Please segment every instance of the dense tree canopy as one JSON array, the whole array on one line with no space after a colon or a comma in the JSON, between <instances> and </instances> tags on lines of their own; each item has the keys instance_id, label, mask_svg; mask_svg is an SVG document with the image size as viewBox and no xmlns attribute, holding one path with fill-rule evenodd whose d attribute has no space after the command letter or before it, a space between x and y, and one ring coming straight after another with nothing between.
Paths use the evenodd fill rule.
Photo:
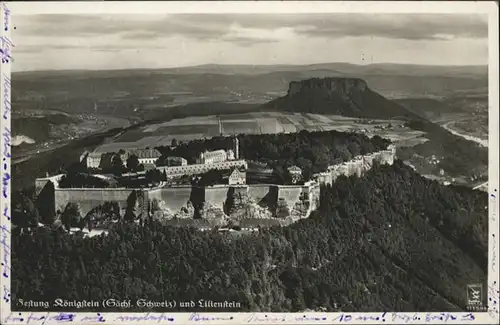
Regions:
<instances>
[{"instance_id":1,"label":"dense tree canopy","mask_svg":"<svg viewBox=\"0 0 500 325\"><path fill-rule=\"evenodd\" d=\"M137 155L134 154L129 156L126 162L127 168L131 171L136 171L138 168L140 164Z\"/></svg>"},{"instance_id":2,"label":"dense tree canopy","mask_svg":"<svg viewBox=\"0 0 500 325\"><path fill-rule=\"evenodd\" d=\"M87 174L72 174L68 173L63 176L59 182L59 187L62 188L106 188L110 186L109 182L103 179Z\"/></svg>"},{"instance_id":3,"label":"dense tree canopy","mask_svg":"<svg viewBox=\"0 0 500 325\"><path fill-rule=\"evenodd\" d=\"M43 228L13 234L12 241L13 299L51 300L56 298L100 300L108 298L161 300L165 296L180 301L204 299L237 301L241 303L241 311L295 311L311 308L323 307L331 311L372 311L376 310L415 311L462 310L466 304L464 284L486 282L487 248L487 197L485 193L461 187L446 187L418 175L399 161L392 166L376 166L361 179L341 177L332 187L324 187L321 192L321 208L309 218L284 228L263 229L257 233L235 235L215 231L203 232L190 228L174 228L151 220L142 226L135 223L118 222L108 234L89 238ZM133 206L137 199L133 197L129 205ZM126 211L133 218L134 210Z\"/></svg>"}]
</instances>

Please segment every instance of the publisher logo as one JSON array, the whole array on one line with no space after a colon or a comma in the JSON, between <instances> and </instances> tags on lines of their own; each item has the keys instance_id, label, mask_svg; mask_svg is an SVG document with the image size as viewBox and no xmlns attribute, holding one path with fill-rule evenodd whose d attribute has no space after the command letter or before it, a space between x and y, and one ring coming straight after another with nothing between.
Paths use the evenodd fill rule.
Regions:
<instances>
[{"instance_id":1,"label":"publisher logo","mask_svg":"<svg viewBox=\"0 0 500 325\"><path fill-rule=\"evenodd\" d=\"M469 284L467 287L467 301L468 305L481 305L482 303L482 294L483 288L481 284Z\"/></svg>"},{"instance_id":2,"label":"publisher logo","mask_svg":"<svg viewBox=\"0 0 500 325\"><path fill-rule=\"evenodd\" d=\"M469 284L467 287L467 303L466 310L470 312L485 312L488 310L487 306L483 305L483 285L481 284Z\"/></svg>"}]
</instances>

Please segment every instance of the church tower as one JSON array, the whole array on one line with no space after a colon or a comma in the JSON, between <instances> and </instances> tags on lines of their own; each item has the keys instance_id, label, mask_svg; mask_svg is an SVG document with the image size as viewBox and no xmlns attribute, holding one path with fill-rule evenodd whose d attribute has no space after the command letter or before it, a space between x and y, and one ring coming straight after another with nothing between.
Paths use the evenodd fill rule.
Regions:
<instances>
[{"instance_id":1,"label":"church tower","mask_svg":"<svg viewBox=\"0 0 500 325\"><path fill-rule=\"evenodd\" d=\"M233 141L234 143L234 149L235 159L238 160L240 159L239 154L239 140L237 136L235 136Z\"/></svg>"},{"instance_id":2,"label":"church tower","mask_svg":"<svg viewBox=\"0 0 500 325\"><path fill-rule=\"evenodd\" d=\"M223 131L222 124L220 116L217 116L218 120L219 135L222 136L223 136Z\"/></svg>"}]
</instances>

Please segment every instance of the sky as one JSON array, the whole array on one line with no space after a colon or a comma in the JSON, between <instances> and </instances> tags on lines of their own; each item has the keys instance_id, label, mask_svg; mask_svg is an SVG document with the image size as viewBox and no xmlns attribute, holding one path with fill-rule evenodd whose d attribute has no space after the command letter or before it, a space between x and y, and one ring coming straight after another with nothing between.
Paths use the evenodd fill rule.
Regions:
<instances>
[{"instance_id":1,"label":"sky","mask_svg":"<svg viewBox=\"0 0 500 325\"><path fill-rule=\"evenodd\" d=\"M335 62L344 62L356 64L385 63L436 65L482 65L488 63L488 19L487 15L462 14L325 14L124 14L90 14L86 15L56 14L21 15L12 18L15 29L11 31L11 37L15 44L12 55L14 59L13 71L41 70L163 68L209 64L242 64L259 65L290 64L299 65Z\"/></svg>"}]
</instances>

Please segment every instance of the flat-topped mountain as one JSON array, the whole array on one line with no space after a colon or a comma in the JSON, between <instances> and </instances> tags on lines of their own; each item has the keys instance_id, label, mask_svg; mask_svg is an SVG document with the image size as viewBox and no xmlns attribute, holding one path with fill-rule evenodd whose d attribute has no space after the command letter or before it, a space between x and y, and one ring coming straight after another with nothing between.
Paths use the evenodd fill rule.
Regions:
<instances>
[{"instance_id":1,"label":"flat-topped mountain","mask_svg":"<svg viewBox=\"0 0 500 325\"><path fill-rule=\"evenodd\" d=\"M327 78L316 78L291 82L286 96L274 100L269 103L264 105L264 109L271 109L281 111L286 111L312 113L331 114L356 117L381 118L400 118L416 120L421 120L420 117L394 102L387 99L373 90L372 91L365 80L357 78L329 77Z\"/></svg>"},{"instance_id":2,"label":"flat-topped mountain","mask_svg":"<svg viewBox=\"0 0 500 325\"><path fill-rule=\"evenodd\" d=\"M306 92L310 90L319 89L325 90L328 92L337 92L348 95L355 91L363 92L367 90L368 86L364 80L357 78L334 78L331 77L327 78L315 78L301 81L297 81L291 82L289 88L288 92L288 96L293 96L302 92Z\"/></svg>"}]
</instances>

